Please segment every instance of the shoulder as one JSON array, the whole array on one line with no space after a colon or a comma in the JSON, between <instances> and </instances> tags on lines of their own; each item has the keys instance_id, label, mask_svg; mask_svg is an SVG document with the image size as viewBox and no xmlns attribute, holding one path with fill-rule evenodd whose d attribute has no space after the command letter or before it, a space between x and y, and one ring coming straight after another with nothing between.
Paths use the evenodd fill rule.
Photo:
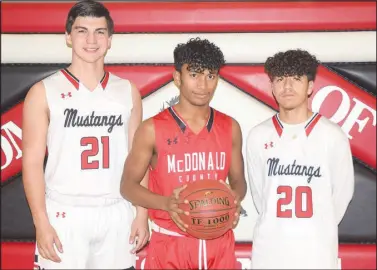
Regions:
<instances>
[{"instance_id":1,"label":"shoulder","mask_svg":"<svg viewBox=\"0 0 377 270\"><path fill-rule=\"evenodd\" d=\"M273 124L272 117L269 118L256 125L249 130L247 137L247 141L250 142L262 140L264 137L272 131L273 131Z\"/></svg>"},{"instance_id":2,"label":"shoulder","mask_svg":"<svg viewBox=\"0 0 377 270\"><path fill-rule=\"evenodd\" d=\"M328 138L330 144L335 143L340 143L338 142L349 144L349 140L347 135L342 129L339 125L333 122L324 116L322 114L321 117L318 123L319 127L318 126L318 131L327 138Z\"/></svg>"},{"instance_id":3,"label":"shoulder","mask_svg":"<svg viewBox=\"0 0 377 270\"><path fill-rule=\"evenodd\" d=\"M44 80L41 80L33 85L29 90L26 96L25 101L25 102L31 98L33 98L33 99L37 97L40 98L45 97L45 91L46 93L45 85L43 81Z\"/></svg>"}]
</instances>

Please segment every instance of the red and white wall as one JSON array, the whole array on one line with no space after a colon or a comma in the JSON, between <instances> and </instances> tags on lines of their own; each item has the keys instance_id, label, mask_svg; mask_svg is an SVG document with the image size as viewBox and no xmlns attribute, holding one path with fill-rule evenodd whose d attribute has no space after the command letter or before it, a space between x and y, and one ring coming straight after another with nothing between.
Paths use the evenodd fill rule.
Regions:
<instances>
[{"instance_id":1,"label":"red and white wall","mask_svg":"<svg viewBox=\"0 0 377 270\"><path fill-rule=\"evenodd\" d=\"M205 37L216 43L224 52L227 64L221 71L221 78L211 106L232 116L240 122L244 139L252 127L274 114L277 108L269 90L268 79L263 72L263 64L267 57L279 51L295 48L305 49L316 55L322 63L315 84L315 90L310 100L309 106L340 125L349 138L355 160L356 189L354 198L339 229L340 245L340 260L342 269L376 269L376 194L376 85L375 81L376 61L376 4L372 2L307 2L291 3L287 2L269 3L244 2L210 3L148 3L142 2L105 3L114 17L116 33L113 38L113 45L106 58L107 69L122 77L132 80L143 94L144 118L150 117L174 103L179 92L172 82L173 49L179 42L185 42L191 37ZM71 53L64 40L64 27L66 15L72 3L2 3L2 32L1 37L2 79L1 160L2 206L2 269L32 268L34 230L23 192L21 180L22 142L21 115L23 98L31 84L69 64ZM250 262L250 252L256 213L250 193L242 203L243 210L241 220L235 231L240 269L246 269ZM142 267L147 248L139 253L138 267Z\"/></svg>"}]
</instances>

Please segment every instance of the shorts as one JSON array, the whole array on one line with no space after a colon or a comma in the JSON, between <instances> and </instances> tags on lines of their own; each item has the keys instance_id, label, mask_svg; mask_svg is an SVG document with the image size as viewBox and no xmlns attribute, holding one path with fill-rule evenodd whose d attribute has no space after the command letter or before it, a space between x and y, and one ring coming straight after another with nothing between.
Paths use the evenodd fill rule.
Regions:
<instances>
[{"instance_id":1,"label":"shorts","mask_svg":"<svg viewBox=\"0 0 377 270\"><path fill-rule=\"evenodd\" d=\"M55 195L53 200L47 196L46 205L48 217L51 224L54 228L63 246L63 254L56 250L57 255L61 258L61 262L57 263L47 260L40 256L36 247L34 269L125 269L135 266L136 259L136 255L129 252L133 249L133 245L129 244L129 237L134 214L131 204L127 201L123 199L110 199L96 198L97 205L91 205L87 206L68 204L59 195L59 202L55 200Z\"/></svg>"},{"instance_id":2,"label":"shorts","mask_svg":"<svg viewBox=\"0 0 377 270\"><path fill-rule=\"evenodd\" d=\"M153 230L147 253L144 269L237 269L237 263L235 253L235 241L232 229L221 237L210 240L204 240L183 236L176 236L176 233L165 230L161 231L157 225L153 223Z\"/></svg>"}]
</instances>

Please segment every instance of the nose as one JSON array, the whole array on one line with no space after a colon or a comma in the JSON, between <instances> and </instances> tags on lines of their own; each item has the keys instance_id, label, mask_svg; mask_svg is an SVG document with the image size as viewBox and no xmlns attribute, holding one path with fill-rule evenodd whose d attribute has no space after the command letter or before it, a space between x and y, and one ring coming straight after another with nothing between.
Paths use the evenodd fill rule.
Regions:
<instances>
[{"instance_id":1,"label":"nose","mask_svg":"<svg viewBox=\"0 0 377 270\"><path fill-rule=\"evenodd\" d=\"M95 33L88 33L87 38L87 43L90 44L95 44L96 42L96 37Z\"/></svg>"},{"instance_id":2,"label":"nose","mask_svg":"<svg viewBox=\"0 0 377 270\"><path fill-rule=\"evenodd\" d=\"M198 89L205 89L206 85L206 77L202 75L200 75L199 77L198 75L197 81L197 85Z\"/></svg>"},{"instance_id":3,"label":"nose","mask_svg":"<svg viewBox=\"0 0 377 270\"><path fill-rule=\"evenodd\" d=\"M284 86L283 84L284 89L289 90L293 89L292 88L292 79L288 77L288 79L287 77L284 81Z\"/></svg>"}]
</instances>

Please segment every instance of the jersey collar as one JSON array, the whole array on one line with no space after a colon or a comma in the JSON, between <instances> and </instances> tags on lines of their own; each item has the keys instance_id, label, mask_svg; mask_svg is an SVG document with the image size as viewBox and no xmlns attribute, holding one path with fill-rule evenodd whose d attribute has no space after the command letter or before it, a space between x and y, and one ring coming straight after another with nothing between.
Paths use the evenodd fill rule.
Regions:
<instances>
[{"instance_id":1,"label":"jersey collar","mask_svg":"<svg viewBox=\"0 0 377 270\"><path fill-rule=\"evenodd\" d=\"M70 82L75 88L77 90L79 90L79 86L80 82L78 78L77 78L66 68L65 68L60 71L63 73L63 74ZM104 75L100 82L101 85L104 90L105 90L106 87L109 79L109 72L107 72L105 71Z\"/></svg>"},{"instance_id":2,"label":"jersey collar","mask_svg":"<svg viewBox=\"0 0 377 270\"><path fill-rule=\"evenodd\" d=\"M314 113L311 117L307 124L306 124L304 128L306 133L307 137L309 136L314 127L317 123L321 117L321 115L317 113ZM283 123L280 120L277 113L272 117L272 121L276 131L279 136L280 137L281 137L284 127Z\"/></svg>"}]
</instances>

